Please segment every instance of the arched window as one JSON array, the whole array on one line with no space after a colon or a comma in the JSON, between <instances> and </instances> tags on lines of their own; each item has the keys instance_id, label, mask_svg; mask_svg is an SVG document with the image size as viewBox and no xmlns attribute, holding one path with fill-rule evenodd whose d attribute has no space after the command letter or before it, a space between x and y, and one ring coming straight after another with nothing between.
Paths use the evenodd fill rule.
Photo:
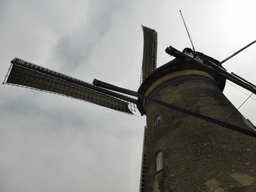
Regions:
<instances>
[{"instance_id":1,"label":"arched window","mask_svg":"<svg viewBox=\"0 0 256 192\"><path fill-rule=\"evenodd\" d=\"M162 151L158 151L156 154L156 172L161 171L159 170L163 169L163 155Z\"/></svg>"},{"instance_id":2,"label":"arched window","mask_svg":"<svg viewBox=\"0 0 256 192\"><path fill-rule=\"evenodd\" d=\"M156 115L154 119L154 127L159 126L157 125L161 124L161 116L160 115Z\"/></svg>"}]
</instances>

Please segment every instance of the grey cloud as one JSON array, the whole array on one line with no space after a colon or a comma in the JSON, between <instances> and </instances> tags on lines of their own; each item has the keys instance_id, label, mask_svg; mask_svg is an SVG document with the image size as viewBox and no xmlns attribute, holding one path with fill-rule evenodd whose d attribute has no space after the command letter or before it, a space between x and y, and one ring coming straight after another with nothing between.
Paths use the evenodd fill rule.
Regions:
<instances>
[{"instance_id":1,"label":"grey cloud","mask_svg":"<svg viewBox=\"0 0 256 192\"><path fill-rule=\"evenodd\" d=\"M86 59L85 55L89 55L91 51L91 47L88 43L84 43L87 45L83 46L79 51L79 45L74 45L71 38L69 37L63 37L59 42L55 49L56 53L55 59L61 64L61 68L60 70L65 72L66 71L72 72L80 63Z\"/></svg>"},{"instance_id":2,"label":"grey cloud","mask_svg":"<svg viewBox=\"0 0 256 192\"><path fill-rule=\"evenodd\" d=\"M76 69L77 66L82 63L86 63L86 62L95 46L97 46L102 39L109 30L112 24L112 17L116 14L118 10L125 8L125 3L122 1L90 1L89 4L88 19L84 23L80 30L76 30L76 32L62 37L59 41L57 46L55 48L55 59L59 62L61 66L61 70L67 71L71 72Z\"/></svg>"},{"instance_id":3,"label":"grey cloud","mask_svg":"<svg viewBox=\"0 0 256 192\"><path fill-rule=\"evenodd\" d=\"M72 127L72 129L77 130L75 129L80 129L80 127L85 127L86 129L86 123L82 117L78 114L76 112L70 111L63 109L62 110L56 109L45 109L43 110L39 108L36 104L32 103L29 99L22 97L20 97L13 101L6 102L0 105L0 110L1 114L4 114L4 116L8 117L8 114L15 114L19 117L21 117L29 120L29 121L33 119L35 121L39 119L43 119L45 126L53 130L56 130L65 127ZM32 122L29 124L35 124L36 126L36 122L32 123Z\"/></svg>"},{"instance_id":4,"label":"grey cloud","mask_svg":"<svg viewBox=\"0 0 256 192\"><path fill-rule=\"evenodd\" d=\"M4 103L0 105L0 110L3 115L5 111L5 113L16 114L20 114L20 115L29 113L37 109L38 108L34 105L28 100L25 98L21 97L14 101L9 101Z\"/></svg>"}]
</instances>

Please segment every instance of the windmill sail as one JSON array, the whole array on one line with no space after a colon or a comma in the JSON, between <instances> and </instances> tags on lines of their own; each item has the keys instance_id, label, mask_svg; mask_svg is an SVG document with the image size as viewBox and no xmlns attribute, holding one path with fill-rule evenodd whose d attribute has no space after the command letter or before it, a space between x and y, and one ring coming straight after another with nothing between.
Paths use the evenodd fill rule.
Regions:
<instances>
[{"instance_id":1,"label":"windmill sail","mask_svg":"<svg viewBox=\"0 0 256 192\"><path fill-rule=\"evenodd\" d=\"M17 58L16 58L11 61L12 64L6 78L4 82L6 84L10 84L39 90L46 91L63 95L74 98L83 100L102 106L119 111L127 113L132 113L129 107L134 104L125 101L120 99L104 93L103 90L91 84L85 82L65 75L36 65Z\"/></svg>"},{"instance_id":2,"label":"windmill sail","mask_svg":"<svg viewBox=\"0 0 256 192\"><path fill-rule=\"evenodd\" d=\"M142 66L141 83L156 69L157 50L157 33L155 30L142 26L143 27L144 41L143 60Z\"/></svg>"}]
</instances>

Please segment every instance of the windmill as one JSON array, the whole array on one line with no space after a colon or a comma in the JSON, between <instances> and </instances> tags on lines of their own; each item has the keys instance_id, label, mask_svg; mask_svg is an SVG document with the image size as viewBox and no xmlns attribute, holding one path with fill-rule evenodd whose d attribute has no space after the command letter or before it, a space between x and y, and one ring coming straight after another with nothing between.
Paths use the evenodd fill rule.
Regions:
<instances>
[{"instance_id":1,"label":"windmill","mask_svg":"<svg viewBox=\"0 0 256 192\"><path fill-rule=\"evenodd\" d=\"M256 86L235 74L228 73L221 64L227 60L220 62L202 53L186 48L182 52L170 46L165 51L176 58L156 69L157 39L157 32L152 29L142 26L144 34L144 47L141 80L141 84L137 92L118 87L95 79L92 84L77 79L42 67L18 58L12 60L9 70L3 83L50 92L82 100L132 115L136 106L141 114L147 116L147 124L145 128L140 191L179 191L228 190L251 190L256 189L254 181L256 174L256 163L252 160L255 156L256 136L253 125L241 115L228 99L222 93L227 79L252 92L256 93ZM254 41L243 49L251 45Z\"/></svg>"}]
</instances>

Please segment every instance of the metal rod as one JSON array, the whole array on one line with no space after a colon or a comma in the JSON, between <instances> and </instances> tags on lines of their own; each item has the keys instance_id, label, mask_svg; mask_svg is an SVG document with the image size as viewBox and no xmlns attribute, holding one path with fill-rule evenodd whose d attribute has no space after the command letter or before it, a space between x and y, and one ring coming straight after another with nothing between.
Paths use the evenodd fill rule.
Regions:
<instances>
[{"instance_id":1,"label":"metal rod","mask_svg":"<svg viewBox=\"0 0 256 192\"><path fill-rule=\"evenodd\" d=\"M233 82L250 91L256 94L256 86L248 83L233 75L227 72L223 69L217 65L210 61L205 60L204 63L200 62L189 56L185 54L170 46L166 49L166 51L167 53L180 59L186 59L190 61L195 64L197 64L202 67L207 69L223 78L225 78Z\"/></svg>"},{"instance_id":2,"label":"metal rod","mask_svg":"<svg viewBox=\"0 0 256 192\"><path fill-rule=\"evenodd\" d=\"M253 94L252 92L251 94L239 107L229 116L225 122L226 122L238 111L241 106L242 108L242 106Z\"/></svg>"},{"instance_id":3,"label":"metal rod","mask_svg":"<svg viewBox=\"0 0 256 192\"><path fill-rule=\"evenodd\" d=\"M123 93L125 92L130 95L139 97L139 98L147 100L172 109L195 117L221 126L241 133L252 137L256 138L256 132L245 129L220 120L204 115L185 109L156 99L140 94L137 92L122 88L116 86L97 80L95 81L94 79L94 84L100 86L101 86L104 88L108 88L112 90L119 91L120 91Z\"/></svg>"},{"instance_id":4,"label":"metal rod","mask_svg":"<svg viewBox=\"0 0 256 192\"><path fill-rule=\"evenodd\" d=\"M238 78L239 78L245 82L255 87L255 85L250 82L239 76L233 72L231 72L231 74L237 77Z\"/></svg>"},{"instance_id":5,"label":"metal rod","mask_svg":"<svg viewBox=\"0 0 256 192\"><path fill-rule=\"evenodd\" d=\"M179 10L181 16L186 30L190 40L192 47L194 52L196 52L194 46L190 35L187 27L183 16L181 10Z\"/></svg>"},{"instance_id":6,"label":"metal rod","mask_svg":"<svg viewBox=\"0 0 256 192\"><path fill-rule=\"evenodd\" d=\"M101 87L112 90L126 94L132 96L138 97L138 93L134 91L119 87L105 82L95 79L94 78L93 85Z\"/></svg>"},{"instance_id":7,"label":"metal rod","mask_svg":"<svg viewBox=\"0 0 256 192\"><path fill-rule=\"evenodd\" d=\"M222 61L219 63L222 64L228 60L236 55L250 46L256 42L256 40L252 42L244 47L233 54Z\"/></svg>"}]
</instances>

